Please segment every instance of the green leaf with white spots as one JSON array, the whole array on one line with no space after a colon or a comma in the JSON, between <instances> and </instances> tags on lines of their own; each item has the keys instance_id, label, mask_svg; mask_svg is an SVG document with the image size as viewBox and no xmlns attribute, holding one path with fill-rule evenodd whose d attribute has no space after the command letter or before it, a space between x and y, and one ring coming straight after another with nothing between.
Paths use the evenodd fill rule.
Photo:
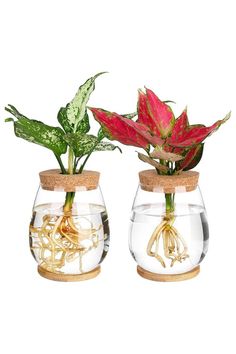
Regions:
<instances>
[{"instance_id":1,"label":"green leaf with white spots","mask_svg":"<svg viewBox=\"0 0 236 354\"><path fill-rule=\"evenodd\" d=\"M67 109L69 104L65 107L61 107L58 113L57 118L62 127L66 133L72 133L73 131L73 126L70 125L67 115ZM86 134L90 129L89 117L86 108L85 113L85 114L83 118L78 125L77 130L78 132Z\"/></svg>"},{"instance_id":2,"label":"green leaf with white spots","mask_svg":"<svg viewBox=\"0 0 236 354\"><path fill-rule=\"evenodd\" d=\"M105 136L105 134L102 128L103 127L101 127L98 132L97 137L100 142Z\"/></svg>"},{"instance_id":3,"label":"green leaf with white spots","mask_svg":"<svg viewBox=\"0 0 236 354\"><path fill-rule=\"evenodd\" d=\"M80 122L78 126L77 131L83 134L85 134L89 132L90 128L89 117L87 111L87 109L86 109L84 117Z\"/></svg>"},{"instance_id":4,"label":"green leaf with white spots","mask_svg":"<svg viewBox=\"0 0 236 354\"><path fill-rule=\"evenodd\" d=\"M106 142L101 142L96 136L87 134L73 133L68 133L70 134L66 134L64 138L68 144L72 149L76 157L80 157L88 154L94 151L112 151L116 149L117 147L121 152L121 149L113 144Z\"/></svg>"},{"instance_id":5,"label":"green leaf with white spots","mask_svg":"<svg viewBox=\"0 0 236 354\"><path fill-rule=\"evenodd\" d=\"M95 88L95 82L96 78L104 73L104 71L88 79L84 84L80 86L75 96L70 103L68 103L66 107L61 109L58 114L58 120L66 132L79 132L84 133L88 132L89 128L89 124L88 117L86 110L86 106L91 94Z\"/></svg>"},{"instance_id":6,"label":"green leaf with white spots","mask_svg":"<svg viewBox=\"0 0 236 354\"><path fill-rule=\"evenodd\" d=\"M66 133L72 132L73 129L72 128L70 124L69 123L67 116L67 109L68 105L65 107L61 107L59 111L57 116L58 122L59 122Z\"/></svg>"},{"instance_id":7,"label":"green leaf with white spots","mask_svg":"<svg viewBox=\"0 0 236 354\"><path fill-rule=\"evenodd\" d=\"M117 146L111 143L105 142L101 142L99 143L95 146L94 151L112 151L116 149L117 148L122 154L122 150Z\"/></svg>"},{"instance_id":8,"label":"green leaf with white spots","mask_svg":"<svg viewBox=\"0 0 236 354\"><path fill-rule=\"evenodd\" d=\"M63 138L64 137L64 133L62 129L58 127L53 127L45 124L39 121L30 119L21 114L13 105L8 105L10 106L5 109L18 119L14 122L14 127L15 135L18 137L28 141L45 147L53 151L57 155L59 156L67 151L67 144Z\"/></svg>"},{"instance_id":9,"label":"green leaf with white spots","mask_svg":"<svg viewBox=\"0 0 236 354\"><path fill-rule=\"evenodd\" d=\"M78 133L69 133L64 136L65 140L72 149L76 157L80 157L86 155L92 151L98 142L98 140L96 136L87 134L83 134L76 132Z\"/></svg>"}]
</instances>

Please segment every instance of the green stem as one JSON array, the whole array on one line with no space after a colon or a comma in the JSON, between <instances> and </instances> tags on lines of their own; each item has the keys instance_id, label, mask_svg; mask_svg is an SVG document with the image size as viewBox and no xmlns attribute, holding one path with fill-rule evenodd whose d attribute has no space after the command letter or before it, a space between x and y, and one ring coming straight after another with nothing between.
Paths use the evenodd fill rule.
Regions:
<instances>
[{"instance_id":1,"label":"green stem","mask_svg":"<svg viewBox=\"0 0 236 354\"><path fill-rule=\"evenodd\" d=\"M60 166L62 174L66 174L67 173L65 168L59 155L54 154Z\"/></svg>"},{"instance_id":2,"label":"green stem","mask_svg":"<svg viewBox=\"0 0 236 354\"><path fill-rule=\"evenodd\" d=\"M67 192L66 195L64 207L63 206L64 212L70 212L72 208L74 199L75 197L75 192ZM71 175L73 174L74 170L74 154L72 149L70 148L69 147L68 160L68 174Z\"/></svg>"},{"instance_id":3,"label":"green stem","mask_svg":"<svg viewBox=\"0 0 236 354\"><path fill-rule=\"evenodd\" d=\"M175 208L174 200L175 196L175 194L173 193L165 193L165 200L166 210L166 214L169 214L174 212Z\"/></svg>"},{"instance_id":4,"label":"green stem","mask_svg":"<svg viewBox=\"0 0 236 354\"><path fill-rule=\"evenodd\" d=\"M82 173L83 169L84 169L85 165L92 153L92 150L86 157L84 161L80 167L78 172L79 174Z\"/></svg>"},{"instance_id":5,"label":"green stem","mask_svg":"<svg viewBox=\"0 0 236 354\"><path fill-rule=\"evenodd\" d=\"M70 148L69 147L68 162L68 174L73 174L74 160L74 154L72 149Z\"/></svg>"},{"instance_id":6,"label":"green stem","mask_svg":"<svg viewBox=\"0 0 236 354\"><path fill-rule=\"evenodd\" d=\"M103 138L99 139L98 139L97 143L96 143L90 152L89 152L84 161L80 167L78 173L82 173L83 169L84 169L85 165L87 162L89 158L93 152L96 147Z\"/></svg>"},{"instance_id":7,"label":"green stem","mask_svg":"<svg viewBox=\"0 0 236 354\"><path fill-rule=\"evenodd\" d=\"M76 174L76 171L78 163L82 157L77 157L79 158L75 158L74 163L73 173Z\"/></svg>"},{"instance_id":8,"label":"green stem","mask_svg":"<svg viewBox=\"0 0 236 354\"><path fill-rule=\"evenodd\" d=\"M74 199L75 197L75 192L67 192L66 194L65 203L63 208L64 212L70 212L72 208Z\"/></svg>"}]
</instances>

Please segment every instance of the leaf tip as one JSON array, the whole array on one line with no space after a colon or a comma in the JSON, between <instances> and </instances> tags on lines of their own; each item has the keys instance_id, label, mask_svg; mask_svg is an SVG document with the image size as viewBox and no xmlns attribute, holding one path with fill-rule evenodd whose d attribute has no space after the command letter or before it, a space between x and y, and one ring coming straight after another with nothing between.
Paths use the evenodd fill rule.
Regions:
<instances>
[{"instance_id":1,"label":"leaf tip","mask_svg":"<svg viewBox=\"0 0 236 354\"><path fill-rule=\"evenodd\" d=\"M100 76L104 74L108 74L110 72L106 71L102 71L104 72L100 72L95 75L94 74L94 79L95 79Z\"/></svg>"},{"instance_id":2,"label":"leaf tip","mask_svg":"<svg viewBox=\"0 0 236 354\"><path fill-rule=\"evenodd\" d=\"M14 122L14 119L12 118L7 118L3 121L6 122Z\"/></svg>"}]
</instances>

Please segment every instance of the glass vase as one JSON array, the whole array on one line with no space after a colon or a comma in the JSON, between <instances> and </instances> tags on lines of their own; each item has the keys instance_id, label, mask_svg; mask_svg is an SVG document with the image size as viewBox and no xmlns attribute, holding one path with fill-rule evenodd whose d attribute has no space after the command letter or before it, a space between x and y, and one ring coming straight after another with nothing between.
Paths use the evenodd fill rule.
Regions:
<instances>
[{"instance_id":1,"label":"glass vase","mask_svg":"<svg viewBox=\"0 0 236 354\"><path fill-rule=\"evenodd\" d=\"M156 281L175 281L188 279L197 275L200 270L199 264L204 258L208 249L208 243L209 233L206 212L201 193L198 184L198 180L199 176L198 172L192 171L181 172L179 175L168 176L164 175L158 175L155 170L146 170L140 172L139 177L140 181L133 205L130 225L129 240L130 252L138 265L137 270L140 275L145 278Z\"/></svg>"},{"instance_id":2,"label":"glass vase","mask_svg":"<svg viewBox=\"0 0 236 354\"><path fill-rule=\"evenodd\" d=\"M33 208L33 213L30 225L29 232L30 248L33 256L38 264L38 271L40 275L51 280L62 281L77 281L89 279L98 275L100 271L100 265L107 253L109 246L109 240L110 236L107 212L101 191L99 185L99 173L94 171L85 171L81 174L69 175L62 175L59 170L48 170L40 173L40 186L37 193Z\"/></svg>"}]
</instances>

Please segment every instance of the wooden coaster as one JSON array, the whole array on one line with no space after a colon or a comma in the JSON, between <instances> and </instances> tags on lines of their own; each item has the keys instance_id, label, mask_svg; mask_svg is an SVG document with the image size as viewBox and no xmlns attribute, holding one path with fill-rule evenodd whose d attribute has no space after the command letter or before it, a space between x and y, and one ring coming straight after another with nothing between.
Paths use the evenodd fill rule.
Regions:
<instances>
[{"instance_id":1,"label":"wooden coaster","mask_svg":"<svg viewBox=\"0 0 236 354\"><path fill-rule=\"evenodd\" d=\"M199 177L199 173L195 171L184 171L177 175L171 175L173 176L165 175L158 175L154 169L146 170L139 172L140 185L142 189L146 191L157 192L171 193L182 192L188 192L196 189L198 182Z\"/></svg>"},{"instance_id":2,"label":"wooden coaster","mask_svg":"<svg viewBox=\"0 0 236 354\"><path fill-rule=\"evenodd\" d=\"M46 270L38 266L38 273L43 277L51 280L65 282L73 282L87 280L91 279L95 277L100 273L101 269L101 267L99 266L93 270L89 272L80 274L68 274L54 273Z\"/></svg>"},{"instance_id":3,"label":"wooden coaster","mask_svg":"<svg viewBox=\"0 0 236 354\"><path fill-rule=\"evenodd\" d=\"M139 266L137 266L137 271L140 276L149 280L155 281L166 282L170 282L187 280L192 278L198 275L200 271L200 266L198 266L190 271L188 272L183 273L179 274L159 274L153 273L144 269Z\"/></svg>"},{"instance_id":4,"label":"wooden coaster","mask_svg":"<svg viewBox=\"0 0 236 354\"><path fill-rule=\"evenodd\" d=\"M92 190L97 188L99 181L100 173L96 171L89 171L85 170L80 174L76 174L70 175L66 174L62 174L59 169L53 169L49 170L43 171L39 173L41 185L42 189L47 190L53 191L55 190L67 192L75 192L82 189L87 190Z\"/></svg>"}]
</instances>

